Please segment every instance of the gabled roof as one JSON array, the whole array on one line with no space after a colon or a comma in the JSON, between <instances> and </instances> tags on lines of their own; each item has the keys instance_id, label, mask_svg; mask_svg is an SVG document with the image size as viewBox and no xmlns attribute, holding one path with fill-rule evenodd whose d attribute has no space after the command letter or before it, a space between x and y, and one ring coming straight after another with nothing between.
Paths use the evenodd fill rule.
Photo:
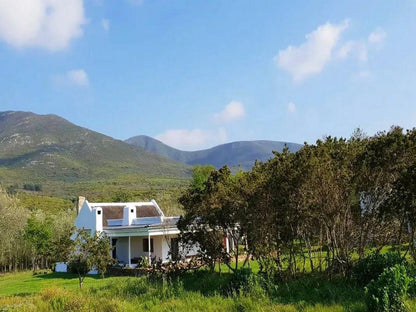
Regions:
<instances>
[{"instance_id":1,"label":"gabled roof","mask_svg":"<svg viewBox=\"0 0 416 312\"><path fill-rule=\"evenodd\" d=\"M98 207L102 207L103 217L103 227L108 227L108 220L115 219L123 219L123 209L127 206L131 207L132 206L136 207L136 218L153 217L164 217L163 213L154 201L150 202L141 202L119 203L89 203L90 208Z\"/></svg>"}]
</instances>

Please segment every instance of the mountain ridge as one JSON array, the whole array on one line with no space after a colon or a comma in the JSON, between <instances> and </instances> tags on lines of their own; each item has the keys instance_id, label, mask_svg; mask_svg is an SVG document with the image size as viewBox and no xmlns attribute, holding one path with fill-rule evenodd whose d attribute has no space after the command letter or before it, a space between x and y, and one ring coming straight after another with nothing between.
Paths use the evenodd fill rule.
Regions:
<instances>
[{"instance_id":1,"label":"mountain ridge","mask_svg":"<svg viewBox=\"0 0 416 312\"><path fill-rule=\"evenodd\" d=\"M30 112L14 111L0 112L0 170L12 169L39 178L78 180L89 178L100 178L125 174L136 174L186 177L190 175L190 168L185 165L159 157L139 147L132 146L124 142L86 128L78 126L59 116L51 114L41 115Z\"/></svg>"},{"instance_id":2,"label":"mountain ridge","mask_svg":"<svg viewBox=\"0 0 416 312\"><path fill-rule=\"evenodd\" d=\"M274 156L272 151L277 151L281 152L286 145L290 151L295 152L303 146L296 143L277 141L264 140L242 141L236 141L215 146L207 149L195 151L183 151L172 147L154 138L144 135L138 135L130 138L124 141L135 146L143 148L160 156L190 165L202 164L200 165L212 165L218 168L226 165L233 168L238 167L245 170L250 170L256 160L265 161Z\"/></svg>"}]
</instances>

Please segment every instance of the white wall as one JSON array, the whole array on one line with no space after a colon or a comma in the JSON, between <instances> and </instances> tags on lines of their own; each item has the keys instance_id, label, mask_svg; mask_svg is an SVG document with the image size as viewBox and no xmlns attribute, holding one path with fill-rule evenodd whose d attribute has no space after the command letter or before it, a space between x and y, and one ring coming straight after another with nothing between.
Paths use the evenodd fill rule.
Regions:
<instances>
[{"instance_id":1,"label":"white wall","mask_svg":"<svg viewBox=\"0 0 416 312\"><path fill-rule=\"evenodd\" d=\"M86 229L91 230L91 233L94 233L96 231L101 232L102 230L102 208L98 207L95 207L91 209L90 208L87 200L83 204L75 221L75 226L79 229L83 228Z\"/></svg>"},{"instance_id":2,"label":"white wall","mask_svg":"<svg viewBox=\"0 0 416 312\"><path fill-rule=\"evenodd\" d=\"M162 261L169 261L170 259L169 250L170 252L170 237L163 237L162 240Z\"/></svg>"}]
</instances>

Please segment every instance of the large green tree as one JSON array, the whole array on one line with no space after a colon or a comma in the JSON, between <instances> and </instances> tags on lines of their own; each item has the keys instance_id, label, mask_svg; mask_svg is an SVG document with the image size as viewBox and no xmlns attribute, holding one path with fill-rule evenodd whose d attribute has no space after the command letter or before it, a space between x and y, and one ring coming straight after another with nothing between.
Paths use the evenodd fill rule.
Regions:
<instances>
[{"instance_id":1,"label":"large green tree","mask_svg":"<svg viewBox=\"0 0 416 312\"><path fill-rule=\"evenodd\" d=\"M225 166L217 171L210 169L202 175L211 172L202 184L201 177L197 175L198 179L192 183L179 200L183 206L185 213L178 222L178 227L181 231L181 238L184 243L197 244L204 259L213 268L217 260L223 262L232 270L238 269L238 261L239 253L238 244L244 237L241 225L241 215L242 209L247 203L241 190L240 183L243 175L233 175L228 167ZM227 249L224 243L225 236L231 241L230 248Z\"/></svg>"},{"instance_id":2,"label":"large green tree","mask_svg":"<svg viewBox=\"0 0 416 312\"><path fill-rule=\"evenodd\" d=\"M69 270L78 274L80 288L82 288L85 277L92 269L97 269L103 278L108 265L112 264L114 260L111 256L112 247L110 245L109 239L101 233L95 233L91 234L89 231L79 230L76 234L72 251L69 258Z\"/></svg>"}]
</instances>

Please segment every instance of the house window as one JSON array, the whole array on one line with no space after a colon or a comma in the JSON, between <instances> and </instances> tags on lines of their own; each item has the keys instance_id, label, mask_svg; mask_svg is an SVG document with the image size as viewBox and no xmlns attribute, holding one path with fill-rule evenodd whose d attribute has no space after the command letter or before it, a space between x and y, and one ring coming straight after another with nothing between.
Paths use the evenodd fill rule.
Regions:
<instances>
[{"instance_id":1,"label":"house window","mask_svg":"<svg viewBox=\"0 0 416 312\"><path fill-rule=\"evenodd\" d=\"M148 240L149 239L145 238L143 240L143 251L145 252L149 252L149 249ZM150 250L151 248L150 252L153 252L154 251L153 238L151 238L150 241Z\"/></svg>"}]
</instances>

